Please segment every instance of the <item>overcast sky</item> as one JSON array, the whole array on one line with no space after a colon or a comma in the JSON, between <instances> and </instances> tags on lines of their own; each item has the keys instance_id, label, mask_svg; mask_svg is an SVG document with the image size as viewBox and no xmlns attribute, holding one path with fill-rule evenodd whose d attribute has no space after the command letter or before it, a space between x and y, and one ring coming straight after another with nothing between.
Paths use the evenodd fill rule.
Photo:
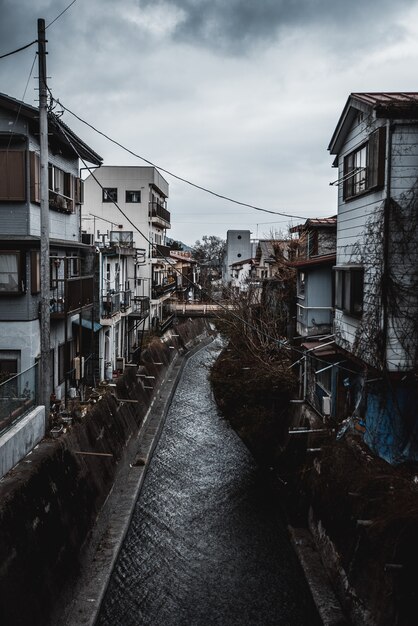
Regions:
<instances>
[{"instance_id":1,"label":"overcast sky","mask_svg":"<svg viewBox=\"0 0 418 626\"><path fill-rule=\"evenodd\" d=\"M228 229L247 229L260 238L310 217L336 214L336 188L328 185L336 176L327 146L350 91L418 91L418 78L413 79L418 65L418 0L208 0L77 0L47 31L49 85L55 97L85 120L153 163L203 187L245 203L296 216L293 220L242 207L212 196L163 174L170 184L169 208L173 225L169 235L190 245L207 233L225 238ZM49 25L72 0L0 0L0 56L37 38L37 18L43 17ZM23 99L36 106L36 64L29 80L37 46L0 60L0 91L18 99ZM105 165L145 165L66 114L62 119L104 158Z\"/></svg>"}]
</instances>

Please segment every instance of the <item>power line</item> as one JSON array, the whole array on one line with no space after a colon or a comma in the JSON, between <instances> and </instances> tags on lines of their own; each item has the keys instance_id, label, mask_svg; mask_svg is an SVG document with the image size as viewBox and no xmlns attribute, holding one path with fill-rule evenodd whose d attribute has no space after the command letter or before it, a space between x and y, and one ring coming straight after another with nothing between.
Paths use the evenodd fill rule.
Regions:
<instances>
[{"instance_id":1,"label":"power line","mask_svg":"<svg viewBox=\"0 0 418 626\"><path fill-rule=\"evenodd\" d=\"M274 337L265 331L258 328L214 298L206 293L206 295L210 300L249 329L269 340L275 345L292 353L299 354L301 358L306 357L307 352L295 346L289 345L287 341ZM102 190L105 189L95 175L93 169L88 166L86 162L81 156L68 135L65 128L58 117L55 116L58 124L59 124L64 135L78 157L83 162L84 166L90 173L92 177ZM112 200L112 202L122 215L145 240L152 248L158 250L158 245L151 241L126 214L120 207L116 201ZM159 251L159 258L163 259L170 264L173 270L187 280L189 285L201 289L201 286L197 284L186 276L172 264L172 258L167 257ZM330 362L316 355L315 358L320 362L332 366L337 366L340 370L357 375L357 372L341 365ZM53 98L54 102L60 103Z\"/></svg>"},{"instance_id":2,"label":"power line","mask_svg":"<svg viewBox=\"0 0 418 626\"><path fill-rule=\"evenodd\" d=\"M9 52L2 55L0 55L0 59L2 59L15 54L28 48L33 45L38 43L38 40L35 40L31 42L14 50ZM77 0L73 0L64 10L45 27L45 29L49 28L51 26L66 12Z\"/></svg>"},{"instance_id":3,"label":"power line","mask_svg":"<svg viewBox=\"0 0 418 626\"><path fill-rule=\"evenodd\" d=\"M0 59L2 59L15 54L30 47L31 46L38 43L37 40L35 40L17 49L7 53L0 56Z\"/></svg>"},{"instance_id":4,"label":"power line","mask_svg":"<svg viewBox=\"0 0 418 626\"><path fill-rule=\"evenodd\" d=\"M206 193L235 204L267 213L284 217L299 219L308 219L306 216L294 215L267 209L250 204L242 202L224 195L197 184L174 173L154 163L142 156L134 152L122 144L105 133L101 131L66 107L57 99L55 99L50 90L51 98L64 110L97 133L133 156L139 159L174 178Z\"/></svg>"},{"instance_id":5,"label":"power line","mask_svg":"<svg viewBox=\"0 0 418 626\"><path fill-rule=\"evenodd\" d=\"M38 55L35 55L29 73L22 98L17 112L15 120L13 124L11 133L9 139L7 150L9 150L11 143L15 130L16 125L19 119L22 107L23 107L23 103L29 83L30 79L32 75L37 56Z\"/></svg>"},{"instance_id":6,"label":"power line","mask_svg":"<svg viewBox=\"0 0 418 626\"><path fill-rule=\"evenodd\" d=\"M45 27L46 30L48 28L53 24L69 9L69 8L78 0L73 0L56 18Z\"/></svg>"}]
</instances>

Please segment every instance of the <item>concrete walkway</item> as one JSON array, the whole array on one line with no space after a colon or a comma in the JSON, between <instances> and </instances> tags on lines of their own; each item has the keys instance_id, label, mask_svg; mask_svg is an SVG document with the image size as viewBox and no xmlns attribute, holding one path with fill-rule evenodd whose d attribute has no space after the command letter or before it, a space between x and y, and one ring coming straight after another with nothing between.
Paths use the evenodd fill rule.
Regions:
<instances>
[{"instance_id":1,"label":"concrete walkway","mask_svg":"<svg viewBox=\"0 0 418 626\"><path fill-rule=\"evenodd\" d=\"M142 487L147 469L158 441L168 410L182 371L188 358L211 342L214 338L208 337L187 353L177 355L159 384L135 441L131 443L127 461L121 471L98 520L95 535L91 540L91 545L85 557L86 563L80 575L72 600L68 603L63 615L59 616L59 621L66 626L94 626L112 571L131 521L134 508Z\"/></svg>"}]
</instances>

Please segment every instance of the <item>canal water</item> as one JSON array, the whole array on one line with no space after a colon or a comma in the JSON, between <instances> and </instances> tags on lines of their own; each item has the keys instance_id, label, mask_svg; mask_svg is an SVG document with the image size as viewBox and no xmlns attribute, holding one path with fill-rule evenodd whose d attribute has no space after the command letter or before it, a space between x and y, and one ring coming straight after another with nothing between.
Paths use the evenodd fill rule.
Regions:
<instances>
[{"instance_id":1,"label":"canal water","mask_svg":"<svg viewBox=\"0 0 418 626\"><path fill-rule=\"evenodd\" d=\"M114 570L97 623L101 626L209 626L213 625L266 626L271 625L316 626L319 621L297 558L290 544L277 500L263 473L258 470L249 452L218 412L208 380L209 367L220 352L220 344L216 341L188 359L166 420L163 432L149 468L126 538Z\"/></svg>"}]
</instances>

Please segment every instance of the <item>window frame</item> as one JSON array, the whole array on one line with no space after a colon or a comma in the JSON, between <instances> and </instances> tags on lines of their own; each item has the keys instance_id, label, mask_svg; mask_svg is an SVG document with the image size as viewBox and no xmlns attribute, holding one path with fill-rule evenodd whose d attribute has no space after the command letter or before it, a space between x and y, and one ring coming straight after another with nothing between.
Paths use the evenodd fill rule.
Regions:
<instances>
[{"instance_id":1,"label":"window frame","mask_svg":"<svg viewBox=\"0 0 418 626\"><path fill-rule=\"evenodd\" d=\"M380 189L384 186L385 176L386 144L386 126L381 126L371 133L368 138L354 149L344 156L343 163L343 201L349 201L370 192ZM364 165L356 166L356 159L360 159L360 164L362 161L362 152L365 151L364 161ZM356 167L364 167L363 171L355 172Z\"/></svg>"},{"instance_id":2,"label":"window frame","mask_svg":"<svg viewBox=\"0 0 418 626\"><path fill-rule=\"evenodd\" d=\"M8 250L4 249L0 251L0 258L7 255L10 256L15 256L16 260L16 273L17 277L16 282L16 289L11 290L5 289L0 289L0 296L15 296L22 295L25 291L24 271L22 266L23 262L24 254L19 250Z\"/></svg>"},{"instance_id":3,"label":"window frame","mask_svg":"<svg viewBox=\"0 0 418 626\"><path fill-rule=\"evenodd\" d=\"M305 299L306 287L306 273L302 270L298 270L297 275L297 297L301 299Z\"/></svg>"},{"instance_id":4,"label":"window frame","mask_svg":"<svg viewBox=\"0 0 418 626\"><path fill-rule=\"evenodd\" d=\"M103 187L102 192L102 203L111 203L118 202L118 188Z\"/></svg>"},{"instance_id":5,"label":"window frame","mask_svg":"<svg viewBox=\"0 0 418 626\"><path fill-rule=\"evenodd\" d=\"M334 304L336 309L340 310L345 314L357 318L361 318L364 310L364 266L338 266L334 268L335 274L335 287Z\"/></svg>"},{"instance_id":6,"label":"window frame","mask_svg":"<svg viewBox=\"0 0 418 626\"><path fill-rule=\"evenodd\" d=\"M141 196L141 190L126 190L125 193L125 202L127 203L131 203L140 204L142 199ZM132 195L130 197L129 194L134 194L138 194L139 198L140 199L132 199Z\"/></svg>"}]
</instances>

